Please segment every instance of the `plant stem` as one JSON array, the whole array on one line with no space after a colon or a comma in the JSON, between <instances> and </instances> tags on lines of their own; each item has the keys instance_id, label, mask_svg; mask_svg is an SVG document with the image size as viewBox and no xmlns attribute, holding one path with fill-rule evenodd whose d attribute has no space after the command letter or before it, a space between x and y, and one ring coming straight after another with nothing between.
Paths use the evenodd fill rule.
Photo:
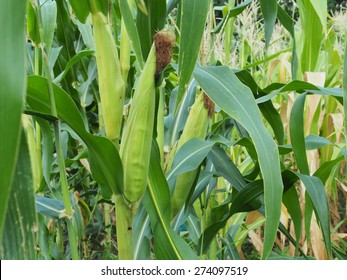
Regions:
<instances>
[{"instance_id":1,"label":"plant stem","mask_svg":"<svg viewBox=\"0 0 347 280\"><path fill-rule=\"evenodd\" d=\"M78 239L77 235L76 228L72 219L73 212L70 200L69 189L66 173L65 162L61 142L60 123L59 119L53 123L55 138L55 143L56 149L59 168L60 177L60 181L61 185L66 217L67 215L68 235L72 259L76 260L79 259L78 246ZM48 61L48 56L46 52L43 44L41 44L41 48L44 67L45 71L45 75L47 79L48 88L48 92L51 110L51 115L57 118L58 117L55 100L52 82L52 78L50 72ZM41 20L40 2L41 1L37 0L36 14L37 22L39 29L41 37L43 39L42 18Z\"/></svg>"},{"instance_id":2,"label":"plant stem","mask_svg":"<svg viewBox=\"0 0 347 280\"><path fill-rule=\"evenodd\" d=\"M106 203L104 203L104 219L106 236L105 247L105 251L106 255L110 254L111 252L111 243L112 239L111 238L112 230L111 225L110 208L110 204Z\"/></svg>"},{"instance_id":3,"label":"plant stem","mask_svg":"<svg viewBox=\"0 0 347 280\"><path fill-rule=\"evenodd\" d=\"M117 224L116 223L117 233L118 255L120 260L133 260L132 235L132 225L133 215L131 210L126 203L124 199L121 195L115 195L116 218Z\"/></svg>"},{"instance_id":4,"label":"plant stem","mask_svg":"<svg viewBox=\"0 0 347 280\"><path fill-rule=\"evenodd\" d=\"M77 227L74 223L76 222L72 219L67 219L68 232L68 236L70 247L70 251L72 260L78 260L80 259L79 255L78 244L78 239L76 229L77 231Z\"/></svg>"}]
</instances>

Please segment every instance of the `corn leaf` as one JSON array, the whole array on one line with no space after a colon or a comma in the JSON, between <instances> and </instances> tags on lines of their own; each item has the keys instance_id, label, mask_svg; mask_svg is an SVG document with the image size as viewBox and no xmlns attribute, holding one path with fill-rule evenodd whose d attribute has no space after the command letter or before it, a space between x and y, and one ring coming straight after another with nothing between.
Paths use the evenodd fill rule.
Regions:
<instances>
[{"instance_id":1,"label":"corn leaf","mask_svg":"<svg viewBox=\"0 0 347 280\"><path fill-rule=\"evenodd\" d=\"M1 1L0 6L0 41L2 48L0 55L0 102L1 106L0 115L0 168L1 172L0 181L0 244L1 242L2 230L4 225L8 199L10 194L12 180L17 157L21 131L21 126L20 122L24 104L25 96L25 34L25 17L26 1L14 0L12 1Z\"/></svg>"},{"instance_id":2,"label":"corn leaf","mask_svg":"<svg viewBox=\"0 0 347 280\"><path fill-rule=\"evenodd\" d=\"M198 56L201 42L206 20L210 2L209 0L181 0L180 4L181 6L180 30L181 34L178 64L179 84L178 96L176 102L176 110L180 103L184 94L186 87L191 79Z\"/></svg>"},{"instance_id":3,"label":"corn leaf","mask_svg":"<svg viewBox=\"0 0 347 280\"><path fill-rule=\"evenodd\" d=\"M290 131L291 139L293 150L299 170L303 174L309 175L309 170L306 153L306 147L304 137L304 119L303 114L306 94L301 94L297 99L292 109L290 117Z\"/></svg>"},{"instance_id":4,"label":"corn leaf","mask_svg":"<svg viewBox=\"0 0 347 280\"><path fill-rule=\"evenodd\" d=\"M69 2L76 16L80 22L85 23L88 16L90 12L89 3L89 1L71 0L69 0ZM61 1L63 0L59 0L57 1Z\"/></svg>"},{"instance_id":5,"label":"corn leaf","mask_svg":"<svg viewBox=\"0 0 347 280\"><path fill-rule=\"evenodd\" d=\"M91 167L94 179L100 183L102 187L105 187L105 194L118 193L123 193L123 173L122 164L116 147L107 138L92 135L86 131L82 117L77 107L69 95L63 90L54 84L53 87L55 97L58 116L61 120L65 121L78 135L85 143L88 147ZM45 78L37 76L28 77L27 97L27 101L31 109L45 115L50 115L51 110L49 100L47 93L47 81Z\"/></svg>"},{"instance_id":6,"label":"corn leaf","mask_svg":"<svg viewBox=\"0 0 347 280\"><path fill-rule=\"evenodd\" d=\"M166 16L166 0L145 0L147 15L140 10L138 10L136 19L136 23L137 27L143 55L145 60L146 60L151 48L153 40L153 37L158 30L162 30L164 28Z\"/></svg>"},{"instance_id":7,"label":"corn leaf","mask_svg":"<svg viewBox=\"0 0 347 280\"><path fill-rule=\"evenodd\" d=\"M308 194L312 202L315 213L321 227L326 250L330 260L332 258L332 254L330 232L330 218L328 201L324 186L320 179L316 177L302 174L298 174L298 176L305 186ZM308 220L311 221L311 219Z\"/></svg>"},{"instance_id":8,"label":"corn leaf","mask_svg":"<svg viewBox=\"0 0 347 280\"><path fill-rule=\"evenodd\" d=\"M170 260L180 260L197 259L196 255L186 242L173 230L170 224L171 209L170 206L170 193L169 188L161 167L159 151L155 141L152 145L150 167L149 171L148 186L142 201L150 217L152 230L153 232L155 245L154 248L157 259Z\"/></svg>"},{"instance_id":9,"label":"corn leaf","mask_svg":"<svg viewBox=\"0 0 347 280\"><path fill-rule=\"evenodd\" d=\"M64 202L60 200L44 197L36 195L36 206L37 212L43 215L48 216L54 218L60 218L64 217L64 210L65 212Z\"/></svg>"},{"instance_id":10,"label":"corn leaf","mask_svg":"<svg viewBox=\"0 0 347 280\"><path fill-rule=\"evenodd\" d=\"M9 200L8 208L1 246L0 255L1 259L11 259L15 260L30 259L35 259L36 257L35 229L37 228L35 209L34 191L32 181L31 167L28 147L27 144L25 134L22 133L18 160Z\"/></svg>"},{"instance_id":11,"label":"corn leaf","mask_svg":"<svg viewBox=\"0 0 347 280\"><path fill-rule=\"evenodd\" d=\"M144 67L144 57L142 52L141 43L138 30L134 20L133 14L130 7L129 6L128 1L122 0L123 1L119 1L119 5L122 15L130 40L131 40L133 49L136 56L137 63L138 63L141 69Z\"/></svg>"},{"instance_id":12,"label":"corn leaf","mask_svg":"<svg viewBox=\"0 0 347 280\"><path fill-rule=\"evenodd\" d=\"M43 28L42 32L42 36L43 36L42 40L45 45L45 49L48 54L52 46L55 28L56 26L57 10L57 6L55 1L45 1L43 5L41 6L42 28Z\"/></svg>"},{"instance_id":13,"label":"corn leaf","mask_svg":"<svg viewBox=\"0 0 347 280\"><path fill-rule=\"evenodd\" d=\"M202 68L196 68L194 76L197 81L207 94L219 107L243 126L248 132L254 143L258 155L259 163L264 182L265 202L265 212L266 216L264 248L262 258L266 259L271 251L275 239L280 217L283 186L281 177L278 151L277 147L265 128L262 122L260 112L250 89L240 82L234 73L228 67L206 67Z\"/></svg>"},{"instance_id":14,"label":"corn leaf","mask_svg":"<svg viewBox=\"0 0 347 280\"><path fill-rule=\"evenodd\" d=\"M245 0L245 1L235 7L231 8L229 8L227 14L223 18L217 25L212 32L215 33L219 33L229 20L230 18L235 17L241 13L248 5L252 3L253 0Z\"/></svg>"},{"instance_id":15,"label":"corn leaf","mask_svg":"<svg viewBox=\"0 0 347 280\"><path fill-rule=\"evenodd\" d=\"M302 29L303 29L301 35L302 37L300 41L303 42L303 46L300 58L301 66L302 73L309 71L315 71L321 44L326 28L327 1L323 0L299 0L298 3L300 14L300 18Z\"/></svg>"},{"instance_id":16,"label":"corn leaf","mask_svg":"<svg viewBox=\"0 0 347 280\"><path fill-rule=\"evenodd\" d=\"M262 114L269 123L274 132L274 134L279 144L283 144L284 138L284 132L283 123L280 116L279 112L275 108L272 102L268 101L263 104L259 102L259 108ZM257 98L263 96L267 96L265 92L258 86L254 79L248 71L243 70L235 72L236 76L246 85L252 90L253 95Z\"/></svg>"},{"instance_id":17,"label":"corn leaf","mask_svg":"<svg viewBox=\"0 0 347 280\"><path fill-rule=\"evenodd\" d=\"M145 260L150 258L150 240L151 236L150 223L149 217L144 206L142 204L134 217L133 226L133 255L135 260Z\"/></svg>"},{"instance_id":18,"label":"corn leaf","mask_svg":"<svg viewBox=\"0 0 347 280\"><path fill-rule=\"evenodd\" d=\"M297 191L295 187L291 187L289 190L284 193L283 198L283 202L287 209L289 213L294 225L296 242L296 246L299 246L299 242L301 234L302 224L302 217L300 205L299 198ZM297 179L296 176L295 179ZM286 182L283 183L286 184Z\"/></svg>"},{"instance_id":19,"label":"corn leaf","mask_svg":"<svg viewBox=\"0 0 347 280\"><path fill-rule=\"evenodd\" d=\"M267 50L270 42L277 16L277 10L278 6L276 0L260 0L260 4L263 16L264 16L264 20L265 24L264 23L265 31L265 49Z\"/></svg>"},{"instance_id":20,"label":"corn leaf","mask_svg":"<svg viewBox=\"0 0 347 280\"><path fill-rule=\"evenodd\" d=\"M206 252L210 244L215 237L219 229L224 227L231 216L237 213L242 212L247 212L259 209L263 204L259 201L259 196L263 194L263 183L261 180L257 180L245 185L236 195L231 201L226 201L214 208L212 208L211 219L213 223L207 227L201 236L199 241L198 248L202 248L202 252ZM229 208L230 202L231 204Z\"/></svg>"},{"instance_id":21,"label":"corn leaf","mask_svg":"<svg viewBox=\"0 0 347 280\"><path fill-rule=\"evenodd\" d=\"M317 177L321 180L323 184L325 184L333 170L335 166L341 163L345 158L344 156L341 156L337 158L336 159L324 162L315 172L313 175L313 176Z\"/></svg>"}]
</instances>

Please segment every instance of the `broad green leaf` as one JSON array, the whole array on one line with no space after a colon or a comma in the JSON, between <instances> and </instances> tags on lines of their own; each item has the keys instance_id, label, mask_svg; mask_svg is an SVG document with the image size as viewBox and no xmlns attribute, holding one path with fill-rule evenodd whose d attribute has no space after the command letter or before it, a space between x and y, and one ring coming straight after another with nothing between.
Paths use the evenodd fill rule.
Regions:
<instances>
[{"instance_id":1,"label":"broad green leaf","mask_svg":"<svg viewBox=\"0 0 347 280\"><path fill-rule=\"evenodd\" d=\"M277 16L277 9L278 5L276 0L260 0L260 4L262 12L264 18L265 36L265 49L267 50L269 46L270 42Z\"/></svg>"},{"instance_id":2,"label":"broad green leaf","mask_svg":"<svg viewBox=\"0 0 347 280\"><path fill-rule=\"evenodd\" d=\"M337 164L342 163L340 162L346 158L343 156L341 156L337 158L336 159L324 162L315 172L313 175L313 176L317 177L321 180L323 184L325 184L331 173L333 169Z\"/></svg>"},{"instance_id":3,"label":"broad green leaf","mask_svg":"<svg viewBox=\"0 0 347 280\"><path fill-rule=\"evenodd\" d=\"M83 50L72 57L71 60L69 60L65 67L64 71L53 81L56 83L60 83L61 81L72 67L84 57L93 55L94 51L92 50Z\"/></svg>"},{"instance_id":4,"label":"broad green leaf","mask_svg":"<svg viewBox=\"0 0 347 280\"><path fill-rule=\"evenodd\" d=\"M37 195L36 196L36 208L37 212L43 215L48 216L54 218L63 218L65 215L65 211L64 202L60 200L44 197Z\"/></svg>"},{"instance_id":5,"label":"broad green leaf","mask_svg":"<svg viewBox=\"0 0 347 280\"><path fill-rule=\"evenodd\" d=\"M244 127L250 135L257 151L260 167L264 181L265 203L265 208L266 218L264 248L262 258L266 259L271 250L276 236L280 216L283 186L281 177L278 151L277 147L265 128L258 108L252 93L248 87L241 83L233 72L228 67L206 67L204 68L196 68L194 76L197 81L211 99L224 111Z\"/></svg>"},{"instance_id":6,"label":"broad green leaf","mask_svg":"<svg viewBox=\"0 0 347 280\"><path fill-rule=\"evenodd\" d=\"M11 193L9 199L8 210L7 210L2 243L0 243L0 259L7 259L20 260L29 259L35 259L36 255L35 230L37 227L35 208L34 192L32 180L31 167L29 153L26 138L23 132L20 145L18 161L12 185Z\"/></svg>"},{"instance_id":7,"label":"broad green leaf","mask_svg":"<svg viewBox=\"0 0 347 280\"><path fill-rule=\"evenodd\" d=\"M247 184L247 181L245 180L240 172L230 159L226 153L220 147L214 146L211 152L208 157L210 158L214 165L216 169L216 175L221 176L225 178L239 191L243 189ZM298 179L295 173L282 172L282 178L283 182L286 189L290 188ZM292 244L296 245L297 243L281 222L279 225L279 229L288 239ZM258 211L263 215L265 215L264 208L262 206ZM216 227L220 226L220 228L223 227L223 223L214 224ZM303 251L299 247L298 249L301 254L305 255Z\"/></svg>"},{"instance_id":8,"label":"broad green leaf","mask_svg":"<svg viewBox=\"0 0 347 280\"><path fill-rule=\"evenodd\" d=\"M69 0L69 2L76 16L80 22L85 23L88 16L90 12L89 1L71 0ZM59 0L57 1L61 1L63 0Z\"/></svg>"},{"instance_id":9,"label":"broad green leaf","mask_svg":"<svg viewBox=\"0 0 347 280\"><path fill-rule=\"evenodd\" d=\"M150 166L149 171L148 186L144 196L142 202L146 208L151 220L151 225L154 237L154 250L157 259L178 260L197 259L196 255L186 242L173 230L170 224L171 209L170 208L170 195L169 188L161 167L159 151L155 141L152 145Z\"/></svg>"},{"instance_id":10,"label":"broad green leaf","mask_svg":"<svg viewBox=\"0 0 347 280\"><path fill-rule=\"evenodd\" d=\"M262 180L257 180L259 181L254 181L246 185L241 191L237 193L234 199L232 200L231 205L229 211L229 215L232 215L241 212L246 212L259 209L262 205L261 201L259 200L259 196L264 192L264 188Z\"/></svg>"},{"instance_id":11,"label":"broad green leaf","mask_svg":"<svg viewBox=\"0 0 347 280\"><path fill-rule=\"evenodd\" d=\"M307 150L312 150L317 149L324 146L328 145L332 145L332 143L330 141L323 137L315 135L309 134L305 139L305 145Z\"/></svg>"},{"instance_id":12,"label":"broad green leaf","mask_svg":"<svg viewBox=\"0 0 347 280\"><path fill-rule=\"evenodd\" d=\"M218 176L222 176L226 179L239 191L247 184L247 182L243 177L241 173L236 166L224 151L219 147L215 146L216 147L213 147L209 155L208 156L212 161L216 170L216 172Z\"/></svg>"},{"instance_id":13,"label":"broad green leaf","mask_svg":"<svg viewBox=\"0 0 347 280\"><path fill-rule=\"evenodd\" d=\"M222 204L218 205L217 207L212 209L211 218L213 223L207 227L201 236L199 242L198 248L202 248L202 252L206 252L210 244L220 228L224 227L231 216L237 213L242 212L247 212L261 208L261 201L259 204L259 197L263 192L263 184L261 180L259 180L250 183L244 186L236 195L231 201L226 201ZM230 208L229 207L228 203L231 203Z\"/></svg>"},{"instance_id":14,"label":"broad green leaf","mask_svg":"<svg viewBox=\"0 0 347 280\"><path fill-rule=\"evenodd\" d=\"M153 37L155 33L163 29L165 24L166 14L166 0L145 0L147 15L140 10L138 10L136 20L137 28L141 44L142 52L144 59L146 60L153 42Z\"/></svg>"},{"instance_id":15,"label":"broad green leaf","mask_svg":"<svg viewBox=\"0 0 347 280\"><path fill-rule=\"evenodd\" d=\"M320 179L316 177L302 174L298 174L298 176L305 186L306 190L312 201L315 213L321 227L323 235L324 241L329 259L333 258L332 257L332 253L330 233L330 215L328 201L324 186Z\"/></svg>"},{"instance_id":16,"label":"broad green leaf","mask_svg":"<svg viewBox=\"0 0 347 280\"><path fill-rule=\"evenodd\" d=\"M236 260L240 260L241 258L238 251L236 245L235 247L235 242L231 236L229 235L228 234L226 239L221 238L221 241L225 249L224 248L225 259Z\"/></svg>"},{"instance_id":17,"label":"broad green leaf","mask_svg":"<svg viewBox=\"0 0 347 280\"><path fill-rule=\"evenodd\" d=\"M200 220L196 217L192 215L189 215L186 220L185 223L189 233L189 237L196 245L198 242L199 238L201 234L201 224Z\"/></svg>"},{"instance_id":18,"label":"broad green leaf","mask_svg":"<svg viewBox=\"0 0 347 280\"><path fill-rule=\"evenodd\" d=\"M301 39L299 40L303 42L303 47L300 59L302 73L309 71L314 72L317 62L321 44L326 28L327 1L323 0L299 0L298 3L300 18L302 28Z\"/></svg>"},{"instance_id":19,"label":"broad green leaf","mask_svg":"<svg viewBox=\"0 0 347 280\"><path fill-rule=\"evenodd\" d=\"M75 35L77 29L70 16L71 12L70 6L67 1L63 0L56 0L57 8L57 19L56 34L56 38L62 48L60 54L58 58L58 62L55 66L54 73L62 73L64 70L68 61L70 61L75 54L75 46L76 40ZM61 82L62 88L66 91L72 96L74 100L78 100L78 94L76 90L73 86L78 79L77 74L72 67L72 71L69 72Z\"/></svg>"},{"instance_id":20,"label":"broad green leaf","mask_svg":"<svg viewBox=\"0 0 347 280\"><path fill-rule=\"evenodd\" d=\"M208 185L212 177L212 174L209 172L201 172L200 176L195 188L194 192L190 197L188 196L189 201L186 204L186 208L187 210L189 206L193 205L194 201L201 195Z\"/></svg>"},{"instance_id":21,"label":"broad green leaf","mask_svg":"<svg viewBox=\"0 0 347 280\"><path fill-rule=\"evenodd\" d=\"M300 205L299 198L297 191L295 187L291 187L289 190L284 193L283 198L283 202L286 207L291 218L294 224L295 236L295 238L297 242L296 246L299 246L299 242L301 235L302 221L302 217Z\"/></svg>"},{"instance_id":22,"label":"broad green leaf","mask_svg":"<svg viewBox=\"0 0 347 280\"><path fill-rule=\"evenodd\" d=\"M133 255L135 260L146 260L150 258L150 238L151 236L149 218L145 208L141 205L134 218L133 225Z\"/></svg>"},{"instance_id":23,"label":"broad green leaf","mask_svg":"<svg viewBox=\"0 0 347 280\"><path fill-rule=\"evenodd\" d=\"M301 91L301 92L309 90L318 90L320 89L316 86L311 84L303 81L292 81L285 85L281 84L273 84L263 90L269 92L273 92L269 94L261 97L256 100L258 104L269 100L277 95L277 94L285 92L296 91Z\"/></svg>"},{"instance_id":24,"label":"broad green leaf","mask_svg":"<svg viewBox=\"0 0 347 280\"><path fill-rule=\"evenodd\" d=\"M86 131L82 117L77 107L69 95L64 90L53 84L53 88L54 92L58 117L69 125L78 135L88 147L91 168L94 179L101 184L110 195L110 191L116 194L123 192L123 173L122 164L119 155L115 146L107 138L92 135ZM45 78L37 76L28 76L27 101L31 109L45 115L50 115L50 105L47 90L47 81Z\"/></svg>"},{"instance_id":25,"label":"broad green leaf","mask_svg":"<svg viewBox=\"0 0 347 280\"><path fill-rule=\"evenodd\" d=\"M12 180L15 169L21 132L21 113L22 115L25 99L25 88L26 84L25 75L26 68L25 57L25 19L26 1L14 0L12 1L1 1L0 6L0 41L2 48L0 55L0 102L1 106L0 113L0 168L1 172L0 181L0 244L4 224L7 205L11 189Z\"/></svg>"},{"instance_id":26,"label":"broad green leaf","mask_svg":"<svg viewBox=\"0 0 347 280\"><path fill-rule=\"evenodd\" d=\"M170 183L178 175L190 171L195 170L200 165L203 160L208 154L215 143L210 141L206 141L198 138L193 138L184 144L178 151L173 161L172 166L170 170L166 176L168 182Z\"/></svg>"},{"instance_id":27,"label":"broad green leaf","mask_svg":"<svg viewBox=\"0 0 347 280\"><path fill-rule=\"evenodd\" d=\"M302 94L296 100L292 109L290 117L290 133L293 150L298 167L301 173L307 175L309 174L309 170L306 153L306 149L304 137L304 116L303 116L306 94Z\"/></svg>"},{"instance_id":28,"label":"broad green leaf","mask_svg":"<svg viewBox=\"0 0 347 280\"><path fill-rule=\"evenodd\" d=\"M261 112L272 128L275 136L279 144L283 144L284 138L284 130L282 121L279 112L275 108L272 102L270 100L263 103L259 103L259 108ZM257 98L263 96L267 96L265 92L258 86L254 79L248 71L243 70L234 72L241 82L242 82L252 90L253 95Z\"/></svg>"},{"instance_id":29,"label":"broad green leaf","mask_svg":"<svg viewBox=\"0 0 347 280\"><path fill-rule=\"evenodd\" d=\"M199 52L202 38L205 26L205 24L209 8L210 0L181 0L180 5L181 5L180 24L180 44L178 64L179 85L178 96L176 102L176 110L181 101L187 86L192 76Z\"/></svg>"},{"instance_id":30,"label":"broad green leaf","mask_svg":"<svg viewBox=\"0 0 347 280\"><path fill-rule=\"evenodd\" d=\"M41 5L42 30L42 40L45 45L45 49L48 54L52 46L55 28L56 26L57 10L57 6L55 1L44 1L43 5Z\"/></svg>"},{"instance_id":31,"label":"broad green leaf","mask_svg":"<svg viewBox=\"0 0 347 280\"><path fill-rule=\"evenodd\" d=\"M215 33L219 33L223 28L230 18L235 17L241 13L246 8L251 4L253 0L245 0L245 1L235 7L228 9L227 15L222 18L224 19L220 21L217 25L212 32Z\"/></svg>"},{"instance_id":32,"label":"broad green leaf","mask_svg":"<svg viewBox=\"0 0 347 280\"><path fill-rule=\"evenodd\" d=\"M324 88L315 86L309 83L308 83L301 81L292 81L286 85L278 84L273 84L268 87L269 88L264 89L264 91L273 91L271 93L261 97L257 98L256 101L259 104L267 101L273 98L279 94L280 94L291 91L297 91L298 93L302 93L306 91L310 93L316 94L324 96L332 96L338 101L342 104L342 100L343 94L340 88Z\"/></svg>"},{"instance_id":33,"label":"broad green leaf","mask_svg":"<svg viewBox=\"0 0 347 280\"><path fill-rule=\"evenodd\" d=\"M138 30L134 20L133 14L129 5L128 1L122 0L124 1L119 1L119 4L123 19L130 39L132 43L132 46L136 56L136 60L138 63L141 69L143 69L144 65L144 57L142 52L141 43Z\"/></svg>"},{"instance_id":34,"label":"broad green leaf","mask_svg":"<svg viewBox=\"0 0 347 280\"><path fill-rule=\"evenodd\" d=\"M295 80L297 75L298 69L298 59L295 34L294 31L294 22L293 18L289 16L285 10L278 3L277 10L277 17L281 23L287 30L290 33L293 40L292 59L291 65L292 79Z\"/></svg>"},{"instance_id":35,"label":"broad green leaf","mask_svg":"<svg viewBox=\"0 0 347 280\"><path fill-rule=\"evenodd\" d=\"M294 32L294 19L288 15L286 11L278 4L277 7L277 16L279 20L281 23L291 35L294 40L295 35Z\"/></svg>"},{"instance_id":36,"label":"broad green leaf","mask_svg":"<svg viewBox=\"0 0 347 280\"><path fill-rule=\"evenodd\" d=\"M179 138L180 133L182 132L188 117L189 111L189 107L194 103L196 90L196 83L194 79L188 87L187 94L184 95L176 113L175 114L176 101L178 92L178 88L175 88L172 93L169 106L169 115L165 119L165 126L168 131L166 134L169 139L166 140L171 148Z\"/></svg>"}]
</instances>

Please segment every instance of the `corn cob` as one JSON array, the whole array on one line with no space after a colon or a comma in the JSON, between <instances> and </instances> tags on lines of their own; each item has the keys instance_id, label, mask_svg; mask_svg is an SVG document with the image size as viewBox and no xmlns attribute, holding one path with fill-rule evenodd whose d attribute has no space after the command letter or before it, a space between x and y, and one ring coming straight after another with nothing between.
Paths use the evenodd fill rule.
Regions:
<instances>
[{"instance_id":1,"label":"corn cob","mask_svg":"<svg viewBox=\"0 0 347 280\"><path fill-rule=\"evenodd\" d=\"M154 46L152 46L148 59L136 87L125 129L122 139L120 154L122 159L124 171L124 197L128 202L133 203L139 200L145 191L149 165L151 145L154 121L155 99L155 84L154 79L156 68L156 59Z\"/></svg>"},{"instance_id":2,"label":"corn cob","mask_svg":"<svg viewBox=\"0 0 347 280\"><path fill-rule=\"evenodd\" d=\"M136 86L135 91L121 144L120 154L122 159L124 171L124 198L132 205L139 201L145 191L150 158L151 144L154 125L155 109L155 75L161 72L171 60L171 49L173 37L168 35L167 31L161 31L154 36L154 42L142 73Z\"/></svg>"},{"instance_id":3,"label":"corn cob","mask_svg":"<svg viewBox=\"0 0 347 280\"><path fill-rule=\"evenodd\" d=\"M101 103L101 109L103 116L104 124L107 138L109 138L118 148L122 122L124 101L125 85L122 76L117 49L107 17L99 11L95 11L92 13L92 17L94 28L94 32L96 51L96 58L98 69L98 78Z\"/></svg>"},{"instance_id":4,"label":"corn cob","mask_svg":"<svg viewBox=\"0 0 347 280\"><path fill-rule=\"evenodd\" d=\"M212 116L214 109L214 105L212 101L203 93L197 90L196 98L194 103L190 110L188 118L182 134L177 144L176 151L178 151L181 146L189 140L193 138L199 138L204 139L206 135L208 124L209 116ZM175 216L183 206L192 186L198 170L194 170L183 174L179 175L176 180L176 184L174 190L172 198L172 215Z\"/></svg>"}]
</instances>

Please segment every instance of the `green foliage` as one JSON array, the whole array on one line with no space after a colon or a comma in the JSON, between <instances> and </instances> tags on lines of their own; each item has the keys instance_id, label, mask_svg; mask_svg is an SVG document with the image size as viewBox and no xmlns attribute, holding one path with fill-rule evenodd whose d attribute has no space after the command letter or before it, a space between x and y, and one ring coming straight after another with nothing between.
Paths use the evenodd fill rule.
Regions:
<instances>
[{"instance_id":1,"label":"green foliage","mask_svg":"<svg viewBox=\"0 0 347 280\"><path fill-rule=\"evenodd\" d=\"M346 177L346 101L347 67L344 11L328 14L332 6L344 2L300 0L292 7L293 1L193 1L117 0L57 1L6 1L0 5L0 24L9 27L0 31L3 50L0 54L0 105L0 166L2 171L0 205L1 259L176 259L345 259L346 241L335 237L345 232L346 222L345 195Z\"/></svg>"}]
</instances>

